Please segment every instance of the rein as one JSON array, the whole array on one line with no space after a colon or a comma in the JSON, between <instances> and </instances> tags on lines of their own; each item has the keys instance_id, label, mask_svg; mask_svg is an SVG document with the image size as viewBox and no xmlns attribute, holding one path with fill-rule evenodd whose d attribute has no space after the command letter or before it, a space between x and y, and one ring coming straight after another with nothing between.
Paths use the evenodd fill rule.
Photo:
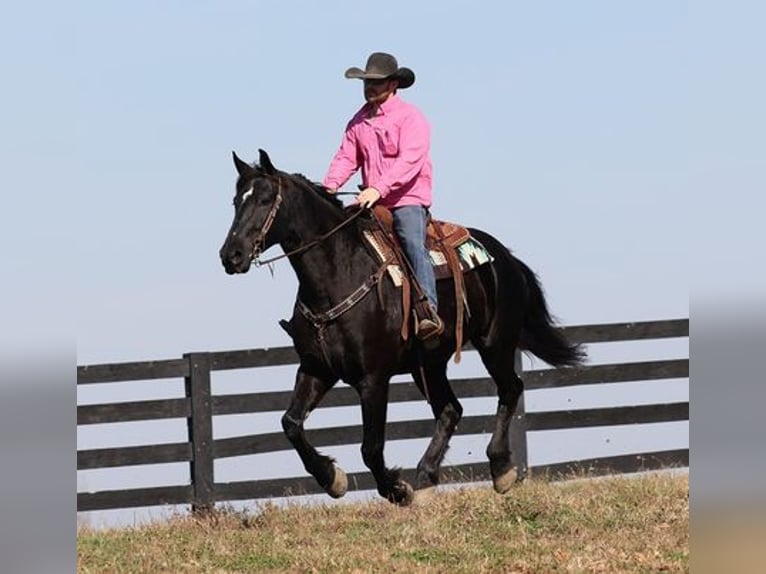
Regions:
<instances>
[{"instance_id":1,"label":"rein","mask_svg":"<svg viewBox=\"0 0 766 574\"><path fill-rule=\"evenodd\" d=\"M306 251L319 244L344 227L353 221L365 211L361 209L324 234L297 248L281 255L264 260L259 259L265 241L265 237L273 224L280 206L283 200L282 191L282 179L278 176L278 188L277 195L265 220L263 225L257 234L251 255L251 259L257 267L277 261Z\"/></svg>"}]
</instances>

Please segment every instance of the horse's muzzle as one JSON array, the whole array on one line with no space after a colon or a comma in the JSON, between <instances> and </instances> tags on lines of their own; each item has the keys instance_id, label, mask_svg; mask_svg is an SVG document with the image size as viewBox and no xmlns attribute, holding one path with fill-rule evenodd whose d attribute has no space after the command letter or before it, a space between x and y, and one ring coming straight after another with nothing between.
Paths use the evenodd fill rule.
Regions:
<instances>
[{"instance_id":1,"label":"horse's muzzle","mask_svg":"<svg viewBox=\"0 0 766 574\"><path fill-rule=\"evenodd\" d=\"M229 247L225 246L223 247L220 252L221 261L226 272L228 274L246 273L249 269L251 264L251 258L249 252L236 246Z\"/></svg>"}]
</instances>

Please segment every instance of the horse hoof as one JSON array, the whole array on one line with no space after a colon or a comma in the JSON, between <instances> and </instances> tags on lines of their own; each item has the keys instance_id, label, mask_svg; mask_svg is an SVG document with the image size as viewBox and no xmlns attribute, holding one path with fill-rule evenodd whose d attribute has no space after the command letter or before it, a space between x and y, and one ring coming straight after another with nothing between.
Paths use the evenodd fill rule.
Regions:
<instances>
[{"instance_id":1,"label":"horse hoof","mask_svg":"<svg viewBox=\"0 0 766 574\"><path fill-rule=\"evenodd\" d=\"M505 473L493 479L494 490L500 494L504 494L509 491L517 480L518 476L516 467L513 467Z\"/></svg>"},{"instance_id":2,"label":"horse hoof","mask_svg":"<svg viewBox=\"0 0 766 574\"><path fill-rule=\"evenodd\" d=\"M408 482L399 480L395 485L391 497L393 502L394 502L400 506L407 506L411 505L414 499L414 491L412 487Z\"/></svg>"},{"instance_id":3,"label":"horse hoof","mask_svg":"<svg viewBox=\"0 0 766 574\"><path fill-rule=\"evenodd\" d=\"M429 503L435 498L437 491L435 486L431 486L415 490L414 493L412 505L421 505Z\"/></svg>"},{"instance_id":4,"label":"horse hoof","mask_svg":"<svg viewBox=\"0 0 766 574\"><path fill-rule=\"evenodd\" d=\"M346 474L340 467L333 465L334 473L333 481L327 491L330 496L334 498L341 498L346 494L348 487L348 482Z\"/></svg>"}]
</instances>

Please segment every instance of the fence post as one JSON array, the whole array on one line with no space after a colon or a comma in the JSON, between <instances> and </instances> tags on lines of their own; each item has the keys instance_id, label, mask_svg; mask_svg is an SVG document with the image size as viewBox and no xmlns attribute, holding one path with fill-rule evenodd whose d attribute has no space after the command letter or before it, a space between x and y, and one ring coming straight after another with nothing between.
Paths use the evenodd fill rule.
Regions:
<instances>
[{"instance_id":1,"label":"fence post","mask_svg":"<svg viewBox=\"0 0 766 574\"><path fill-rule=\"evenodd\" d=\"M526 436L527 428L525 413L525 408L524 393L522 392L517 404L510 426L510 438L513 464L516 466L518 480L524 479L527 474L528 463L527 440ZM523 381L523 371L522 356L520 351L516 348L514 359L514 366L516 372Z\"/></svg>"},{"instance_id":2,"label":"fence post","mask_svg":"<svg viewBox=\"0 0 766 574\"><path fill-rule=\"evenodd\" d=\"M183 355L189 362L189 376L185 378L185 392L191 403L191 415L187 420L189 440L192 444L193 458L190 464L191 481L193 490L192 513L201 514L214 510L214 478L212 424L211 377L209 353L188 353Z\"/></svg>"}]
</instances>

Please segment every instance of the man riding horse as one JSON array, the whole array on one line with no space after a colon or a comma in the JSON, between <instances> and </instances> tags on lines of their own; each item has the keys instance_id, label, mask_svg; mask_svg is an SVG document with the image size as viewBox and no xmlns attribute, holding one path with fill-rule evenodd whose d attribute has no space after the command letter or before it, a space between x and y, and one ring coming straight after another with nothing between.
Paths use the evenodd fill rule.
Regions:
<instances>
[{"instance_id":1,"label":"man riding horse","mask_svg":"<svg viewBox=\"0 0 766 574\"><path fill-rule=\"evenodd\" d=\"M422 340L429 340L444 332L444 323L439 316L435 275L426 246L426 230L432 198L432 166L429 153L430 145L430 128L425 116L414 106L397 96L397 90L409 88L415 82L415 74L409 68L399 67L396 58L389 54L378 52L369 55L365 69L351 67L345 73L346 78L363 79L365 103L347 124L341 144L330 165L322 184L333 194L361 168L362 189L356 201L364 207L371 207L376 203L389 209L392 213L394 230L400 242L419 288L427 298L429 305L418 305L415 309L425 310L425 315L416 320L416 335Z\"/></svg>"}]
</instances>

